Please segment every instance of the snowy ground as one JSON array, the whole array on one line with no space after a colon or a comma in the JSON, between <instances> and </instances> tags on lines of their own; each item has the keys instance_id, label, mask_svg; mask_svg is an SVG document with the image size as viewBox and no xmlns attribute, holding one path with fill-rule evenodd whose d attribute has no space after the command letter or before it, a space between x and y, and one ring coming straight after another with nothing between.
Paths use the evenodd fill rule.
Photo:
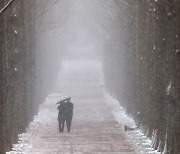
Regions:
<instances>
[{"instance_id":1,"label":"snowy ground","mask_svg":"<svg viewBox=\"0 0 180 154\"><path fill-rule=\"evenodd\" d=\"M140 154L161 154L152 149L152 141L148 138L138 129L133 129L135 130L130 130L125 132L131 140L132 141L134 145L137 149ZM114 116L114 117L123 128L125 125L130 127L132 128L136 128L136 125L133 119L129 117L128 117L123 108L123 107L120 106L120 103L109 94L105 92L104 91L104 95L107 101L106 101L111 109Z\"/></svg>"},{"instance_id":2,"label":"snowy ground","mask_svg":"<svg viewBox=\"0 0 180 154\"><path fill-rule=\"evenodd\" d=\"M57 116L57 113L52 114L52 112L50 111L52 107L52 103L56 103L62 95L56 93L52 93L54 94L49 95L45 101L40 107L40 109L38 115L35 116L33 122L31 122L25 133L19 135L19 139L18 144L14 144L11 152L6 152L6 154L26 154L32 147L32 143L31 145L32 140L36 137L34 130L35 131L43 125L45 123L50 122L55 118L52 118Z\"/></svg>"},{"instance_id":3,"label":"snowy ground","mask_svg":"<svg viewBox=\"0 0 180 154\"><path fill-rule=\"evenodd\" d=\"M85 63L73 62L65 62L63 65L62 75L60 79L61 83L59 85L62 89L72 97L75 104L75 108L73 121L73 131L69 134L64 133L62 134L58 133L57 120L57 114L56 103L62 95L61 92L54 93L48 96L45 102L41 106L38 115L34 117L34 121L29 126L26 133L19 135L19 140L18 144L13 145L12 151L6 153L9 154L27 154L61 153L65 154L66 153L89 153L93 150L101 152L92 152L95 153L138 154L136 153L145 154L157 154L157 152L151 149L151 141L142 134L138 129L125 132L124 129L124 125L134 127L135 125L134 121L126 115L122 107L120 106L118 101L112 98L109 94L104 91L101 73L101 66L99 62L89 62ZM52 152L52 151L57 147L56 151ZM133 147L131 142L133 142Z\"/></svg>"},{"instance_id":4,"label":"snowy ground","mask_svg":"<svg viewBox=\"0 0 180 154\"><path fill-rule=\"evenodd\" d=\"M35 130L43 124L41 123L47 123L48 121L52 121L53 117L57 117L56 113L52 114L53 113L48 110L51 110L52 102L56 103L61 95L57 93L58 94L52 94L48 96L45 102L41 105L40 110L38 115L34 117L34 121L30 124L28 130L27 128L27 133L21 134L19 136L19 140L18 144L14 144L11 152L7 152L7 154L25 154L32 148L31 141L36 137L34 134L33 130ZM134 130L123 132L126 133L133 143L135 148L137 148L137 151L141 154L156 154L158 153L151 148L151 140L144 136L142 132L140 130L136 129ZM125 112L121 106L120 106L118 101L110 96L108 93L104 92L104 96L109 107L110 107L115 119L116 119L123 129L125 125L129 126L130 127L135 127L135 125L134 121L125 114Z\"/></svg>"}]
</instances>

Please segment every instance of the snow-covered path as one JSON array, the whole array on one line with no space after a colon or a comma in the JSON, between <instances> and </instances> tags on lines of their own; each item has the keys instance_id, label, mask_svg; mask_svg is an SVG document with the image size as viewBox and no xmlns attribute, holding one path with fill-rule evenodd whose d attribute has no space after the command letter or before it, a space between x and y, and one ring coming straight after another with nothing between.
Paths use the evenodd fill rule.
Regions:
<instances>
[{"instance_id":1,"label":"snow-covered path","mask_svg":"<svg viewBox=\"0 0 180 154\"><path fill-rule=\"evenodd\" d=\"M58 87L55 93L49 96L43 105L42 105L38 116L36 116L34 121L28 129L28 133L32 135L28 143L29 147L25 153L32 154L69 154L73 153L82 154L96 153L115 154L136 154L136 153L130 141L124 133L124 131L118 123L114 118L110 108L104 96L103 80L101 74L101 63L96 61L92 62L86 62L71 61L67 62L63 62L62 71L60 74ZM72 101L74 104L74 115L72 124L71 133L59 133L58 128L57 116L58 112L56 108L56 102L61 95L67 95L72 97Z\"/></svg>"},{"instance_id":2,"label":"snow-covered path","mask_svg":"<svg viewBox=\"0 0 180 154\"><path fill-rule=\"evenodd\" d=\"M103 94L101 72L101 64L98 62L85 62L81 63L77 61L73 61L69 62L63 62L62 72L61 72L59 89L56 91L60 94L71 96L74 104L74 114L71 132L70 134L66 133L61 134L58 130L57 114L58 112L56 108L55 101L58 97L58 95L51 95L48 99L46 105L48 112L49 118L44 120L33 132L34 132L35 137L32 141L32 149L27 153L32 154L46 154L55 153L59 154L82 153L115 153L124 154L126 153L135 154L134 150L118 124L115 120L106 102Z\"/></svg>"}]
</instances>

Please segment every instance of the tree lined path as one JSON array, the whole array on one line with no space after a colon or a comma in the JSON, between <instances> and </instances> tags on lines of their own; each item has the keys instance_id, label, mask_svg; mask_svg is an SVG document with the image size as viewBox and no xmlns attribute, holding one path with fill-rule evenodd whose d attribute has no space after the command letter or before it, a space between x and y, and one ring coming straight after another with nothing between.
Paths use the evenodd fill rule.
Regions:
<instances>
[{"instance_id":1,"label":"tree lined path","mask_svg":"<svg viewBox=\"0 0 180 154\"><path fill-rule=\"evenodd\" d=\"M115 120L108 106L104 97L103 90L101 72L101 63L94 61L79 62L79 61L68 61L63 63L61 74L59 78L60 83L58 86L57 92L66 95L71 96L74 104L74 115L72 124L71 133L67 133L66 128L64 133L59 133L58 126L57 117L58 111L56 108L55 102L53 102L47 106L48 113L50 119L46 120L37 127L31 128L33 133L36 136L31 140L32 147L28 154L68 154L72 153L81 154L91 153L120 154L137 154L130 141L125 135L119 124Z\"/></svg>"}]
</instances>

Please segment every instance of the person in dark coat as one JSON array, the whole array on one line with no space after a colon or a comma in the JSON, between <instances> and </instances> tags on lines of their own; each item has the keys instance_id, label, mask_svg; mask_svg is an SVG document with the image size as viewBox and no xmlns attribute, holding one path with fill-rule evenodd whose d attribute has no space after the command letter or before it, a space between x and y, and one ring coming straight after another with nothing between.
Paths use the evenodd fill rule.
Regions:
<instances>
[{"instance_id":1,"label":"person in dark coat","mask_svg":"<svg viewBox=\"0 0 180 154\"><path fill-rule=\"evenodd\" d=\"M72 104L69 97L68 99L67 99L60 103L59 107L58 105L59 114L58 112L59 127L59 131L62 133L64 130L64 124L66 120L66 124L68 133L70 133L71 125L73 114L73 102Z\"/></svg>"},{"instance_id":2,"label":"person in dark coat","mask_svg":"<svg viewBox=\"0 0 180 154\"><path fill-rule=\"evenodd\" d=\"M65 115L65 111L64 113L65 109L64 103L61 103L58 107L57 109L59 110L58 116L59 126L59 131L62 132L64 131Z\"/></svg>"}]
</instances>

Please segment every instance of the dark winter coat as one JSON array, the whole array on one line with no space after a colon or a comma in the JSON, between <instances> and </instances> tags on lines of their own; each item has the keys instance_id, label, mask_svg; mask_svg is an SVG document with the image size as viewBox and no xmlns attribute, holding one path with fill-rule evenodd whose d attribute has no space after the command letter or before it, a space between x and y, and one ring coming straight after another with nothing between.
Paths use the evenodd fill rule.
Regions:
<instances>
[{"instance_id":1,"label":"dark winter coat","mask_svg":"<svg viewBox=\"0 0 180 154\"><path fill-rule=\"evenodd\" d=\"M72 103L69 101L70 102L62 103L58 106L59 113L58 116L58 120L60 121L64 120L69 119L71 120L73 116L73 103Z\"/></svg>"},{"instance_id":2,"label":"dark winter coat","mask_svg":"<svg viewBox=\"0 0 180 154\"><path fill-rule=\"evenodd\" d=\"M65 108L64 103L61 103L58 107L57 109L59 110L58 116L58 120L61 121L65 120Z\"/></svg>"}]
</instances>

